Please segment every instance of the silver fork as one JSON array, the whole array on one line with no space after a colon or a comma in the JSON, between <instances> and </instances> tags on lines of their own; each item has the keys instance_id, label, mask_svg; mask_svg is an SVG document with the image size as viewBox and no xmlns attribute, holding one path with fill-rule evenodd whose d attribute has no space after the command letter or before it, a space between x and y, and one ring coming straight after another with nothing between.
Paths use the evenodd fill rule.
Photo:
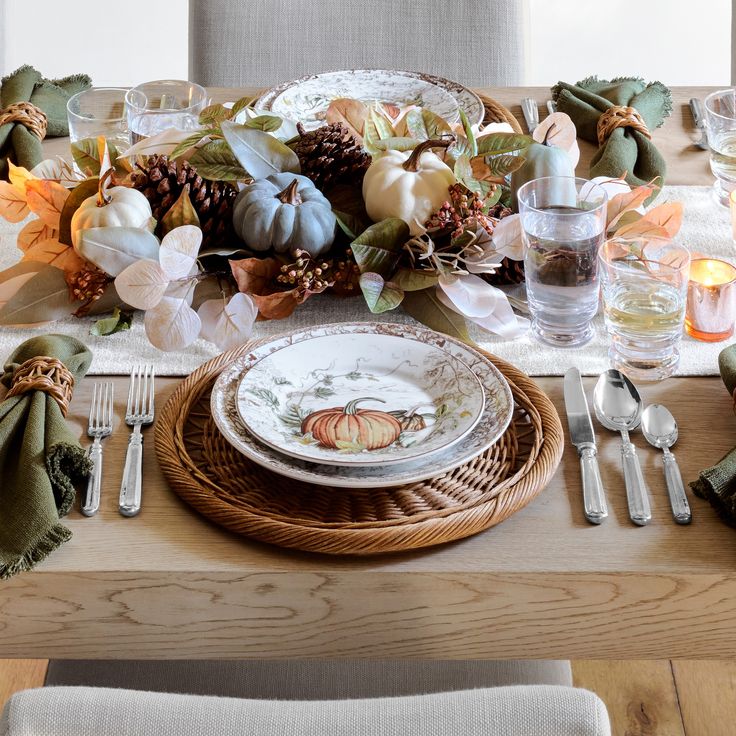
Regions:
<instances>
[{"instance_id":1,"label":"silver fork","mask_svg":"<svg viewBox=\"0 0 736 736\"><path fill-rule=\"evenodd\" d=\"M131 374L125 420L127 425L133 427L129 440L119 500L119 510L122 515L130 517L138 514L141 507L143 439L141 428L154 422L154 384L155 374L153 366L139 366L131 370Z\"/></svg>"},{"instance_id":2,"label":"silver fork","mask_svg":"<svg viewBox=\"0 0 736 736\"><path fill-rule=\"evenodd\" d=\"M92 467L88 482L86 495L81 510L84 515L90 517L96 514L99 508L101 488L102 464L102 439L107 437L112 433L113 417L113 385L110 381L103 384L95 383L94 385L87 432L89 437L94 440L89 450L89 457Z\"/></svg>"}]
</instances>

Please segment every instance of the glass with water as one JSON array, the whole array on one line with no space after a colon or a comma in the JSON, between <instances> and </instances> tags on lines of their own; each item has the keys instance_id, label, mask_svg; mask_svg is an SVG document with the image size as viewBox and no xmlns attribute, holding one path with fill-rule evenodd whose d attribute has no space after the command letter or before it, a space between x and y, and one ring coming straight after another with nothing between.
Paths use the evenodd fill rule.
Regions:
<instances>
[{"instance_id":1,"label":"glass with water","mask_svg":"<svg viewBox=\"0 0 736 736\"><path fill-rule=\"evenodd\" d=\"M128 128L125 112L125 98L128 88L109 88L92 87L74 95L67 101L67 114L70 139L72 143L87 139L94 139L103 135L119 152L128 149L130 142Z\"/></svg>"},{"instance_id":2,"label":"glass with water","mask_svg":"<svg viewBox=\"0 0 736 736\"><path fill-rule=\"evenodd\" d=\"M599 296L598 252L605 238L607 196L603 188L586 180L572 177L544 177L527 183L517 192L525 251L524 259L528 299L532 320L532 332L540 342L557 347L574 347L587 343L593 336L592 321L598 310Z\"/></svg>"},{"instance_id":3,"label":"glass with water","mask_svg":"<svg viewBox=\"0 0 736 736\"><path fill-rule=\"evenodd\" d=\"M730 194L736 187L736 88L714 92L706 97L704 105L705 109L706 129L710 151L710 164L712 172L716 179L714 186L714 193L718 203L728 207Z\"/></svg>"}]
</instances>

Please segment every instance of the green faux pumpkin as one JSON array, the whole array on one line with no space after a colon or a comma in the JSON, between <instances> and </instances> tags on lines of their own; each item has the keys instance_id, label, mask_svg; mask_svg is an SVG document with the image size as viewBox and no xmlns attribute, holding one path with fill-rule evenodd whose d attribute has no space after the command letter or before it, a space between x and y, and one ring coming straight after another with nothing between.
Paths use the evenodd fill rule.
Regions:
<instances>
[{"instance_id":1,"label":"green faux pumpkin","mask_svg":"<svg viewBox=\"0 0 736 736\"><path fill-rule=\"evenodd\" d=\"M298 248L316 257L330 249L335 237L336 218L329 202L307 177L290 173L279 173L257 181L243 189L235 200L233 214L233 222L235 230L249 248L255 251L264 251L272 248L278 253L290 251L293 255Z\"/></svg>"},{"instance_id":2,"label":"green faux pumpkin","mask_svg":"<svg viewBox=\"0 0 736 736\"><path fill-rule=\"evenodd\" d=\"M532 143L522 154L525 159L524 164L511 174L512 210L518 211L517 193L519 188L528 182L543 177L575 177L575 171L569 155L565 150L552 145L547 142L549 131L543 143Z\"/></svg>"}]
</instances>

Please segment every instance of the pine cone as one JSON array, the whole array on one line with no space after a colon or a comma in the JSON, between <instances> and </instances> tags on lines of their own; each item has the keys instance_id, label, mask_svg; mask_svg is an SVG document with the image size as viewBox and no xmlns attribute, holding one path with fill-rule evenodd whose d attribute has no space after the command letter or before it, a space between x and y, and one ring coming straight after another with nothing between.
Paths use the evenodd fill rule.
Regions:
<instances>
[{"instance_id":1,"label":"pine cone","mask_svg":"<svg viewBox=\"0 0 736 736\"><path fill-rule=\"evenodd\" d=\"M513 260L508 258L504 258L500 267L492 274L488 274L484 275L485 280L494 285L507 285L523 283L525 281L524 262ZM511 209L499 203L489 209L488 215L494 218L501 219L514 213Z\"/></svg>"},{"instance_id":2,"label":"pine cone","mask_svg":"<svg viewBox=\"0 0 736 736\"><path fill-rule=\"evenodd\" d=\"M95 301L99 300L104 293L107 286L112 280L110 276L89 262L82 270L72 273L65 274L65 278L70 291L70 295L73 300L83 302L75 313L75 316L85 316Z\"/></svg>"},{"instance_id":3,"label":"pine cone","mask_svg":"<svg viewBox=\"0 0 736 736\"><path fill-rule=\"evenodd\" d=\"M302 174L308 177L318 189L323 191L333 185L344 182L361 185L365 173L371 162L371 158L343 123L335 123L323 126L312 131L306 131L300 122L297 126L300 137L292 146L300 161Z\"/></svg>"},{"instance_id":4,"label":"pine cone","mask_svg":"<svg viewBox=\"0 0 736 736\"><path fill-rule=\"evenodd\" d=\"M159 224L170 208L177 200L184 186L189 184L190 200L198 216L203 234L202 247L218 246L232 242L235 238L232 222L233 203L238 193L238 189L229 183L203 179L187 161L169 161L167 157L160 155L149 157L147 164L143 166L139 165L131 175L133 186L144 194L151 205L153 216Z\"/></svg>"}]
</instances>

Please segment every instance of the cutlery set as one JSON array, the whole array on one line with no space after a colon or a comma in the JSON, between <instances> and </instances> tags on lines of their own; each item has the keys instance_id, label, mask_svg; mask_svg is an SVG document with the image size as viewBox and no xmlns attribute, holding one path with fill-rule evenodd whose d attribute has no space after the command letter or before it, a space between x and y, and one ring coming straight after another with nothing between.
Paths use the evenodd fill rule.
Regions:
<instances>
[{"instance_id":1,"label":"cutlery set","mask_svg":"<svg viewBox=\"0 0 736 736\"><path fill-rule=\"evenodd\" d=\"M644 526L651 521L649 493L636 450L628 435L641 425L645 439L651 446L662 449L666 483L674 520L680 524L690 523L692 517L678 465L670 449L676 442L678 435L677 423L671 413L662 405L654 404L644 409L643 402L635 386L624 374L617 370L608 370L599 377L594 392L594 410L599 423L607 429L620 433L623 470L630 518L635 525ZM571 441L578 451L580 458L585 516L590 523L600 524L608 515L605 493L598 466L595 436L580 373L577 368L570 368L564 376L564 396Z\"/></svg>"},{"instance_id":2,"label":"cutlery set","mask_svg":"<svg viewBox=\"0 0 736 736\"><path fill-rule=\"evenodd\" d=\"M141 428L153 423L154 409L155 372L153 366L137 366L131 372L125 419L127 425L134 429L130 434L119 498L119 510L122 515L129 517L137 515L141 509L143 440ZM113 383L107 382L94 384L87 434L94 441L88 452L92 467L85 498L80 511L86 516L94 516L99 509L102 471L102 439L109 437L113 429Z\"/></svg>"}]
</instances>

